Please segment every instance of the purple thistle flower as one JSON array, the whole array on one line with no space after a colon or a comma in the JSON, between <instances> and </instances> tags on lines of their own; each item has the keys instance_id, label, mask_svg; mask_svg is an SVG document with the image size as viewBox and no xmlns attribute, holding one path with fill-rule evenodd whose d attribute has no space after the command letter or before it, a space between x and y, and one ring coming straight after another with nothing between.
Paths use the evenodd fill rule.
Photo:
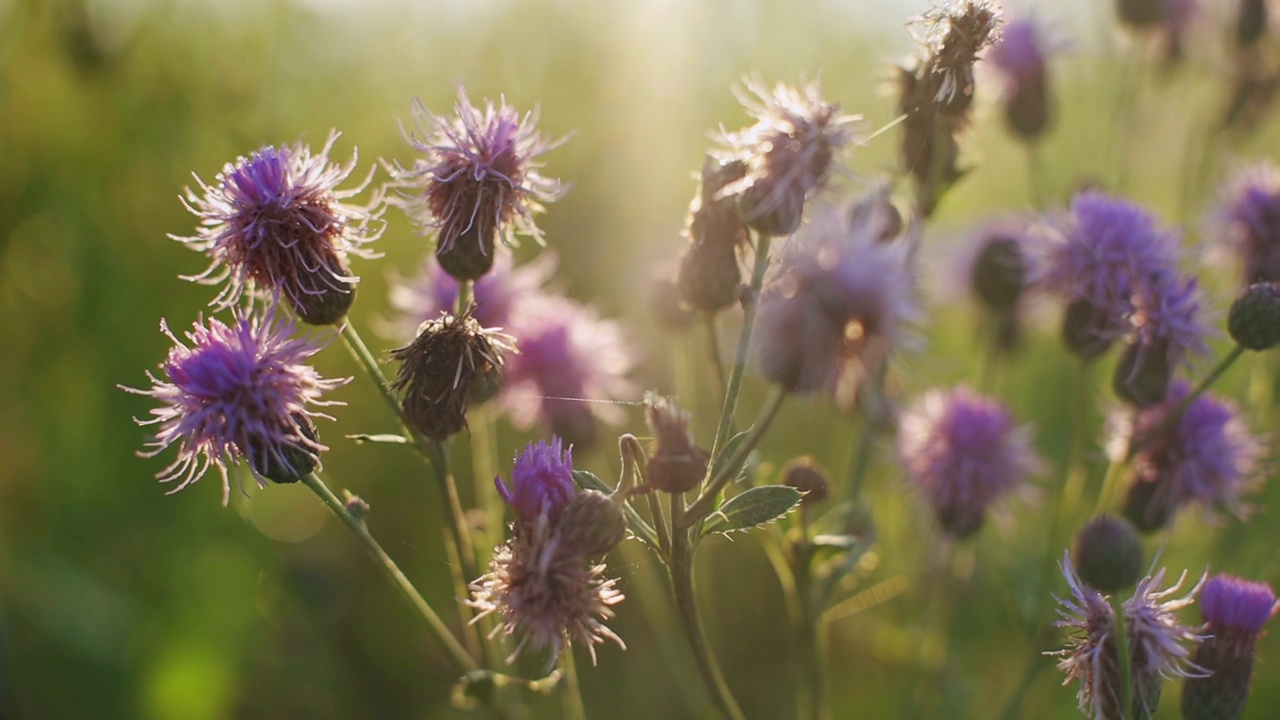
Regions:
<instances>
[{"instance_id":1,"label":"purple thistle flower","mask_svg":"<svg viewBox=\"0 0 1280 720\"><path fill-rule=\"evenodd\" d=\"M742 179L729 184L721 191L724 197L736 196L744 219L756 230L773 235L790 235L800 224L806 197L823 183L836 153L857 137L849 126L859 117L839 115L839 106L825 101L819 82L812 82L800 89L779 83L771 92L762 82L748 80L736 95L756 121L753 126L735 133L722 132L722 140L728 149L718 154L724 162L744 161L747 172Z\"/></svg>"},{"instance_id":2,"label":"purple thistle flower","mask_svg":"<svg viewBox=\"0 0 1280 720\"><path fill-rule=\"evenodd\" d=\"M509 254L499 254L492 271L474 281L472 292L476 304L471 316L486 328L510 329L516 327L521 305L539 302L542 296L541 289L555 273L557 260L553 253L545 252L536 259L517 268ZM433 258L427 257L417 278L406 281L394 280L390 292L390 303L400 315L395 324L397 334L403 338L413 337L421 323L438 318L441 313L454 313L459 282L443 270Z\"/></svg>"},{"instance_id":3,"label":"purple thistle flower","mask_svg":"<svg viewBox=\"0 0 1280 720\"><path fill-rule=\"evenodd\" d=\"M1243 286L1265 281L1270 282L1280 281L1280 168L1270 163L1261 163L1238 173L1226 186L1216 214L1222 229L1213 234L1222 239L1222 246L1241 259L1243 266Z\"/></svg>"},{"instance_id":4,"label":"purple thistle flower","mask_svg":"<svg viewBox=\"0 0 1280 720\"><path fill-rule=\"evenodd\" d=\"M495 484L501 497L514 508L520 523L533 524L540 518L547 518L553 521L573 497L575 485L572 475L572 448L565 449L560 438L554 437L550 443L543 441L529 444L515 462L512 475L512 487L508 488L499 478L495 478Z\"/></svg>"},{"instance_id":5,"label":"purple thistle flower","mask_svg":"<svg viewBox=\"0 0 1280 720\"><path fill-rule=\"evenodd\" d=\"M332 132L320 152L314 155L302 144L278 148L269 146L226 165L211 186L194 176L203 196L187 188L182 198L185 207L201 219L195 237L169 236L209 256L210 265L203 273L183 278L204 284L225 284L211 304L220 310L236 304L250 287L285 296L306 323L331 324L341 319L350 305L358 278L348 272L346 254L367 258L378 256L362 246L380 237L384 226L377 222L383 212L381 192L363 207L342 202L365 190L373 173L354 189L337 190L356 167L357 154L340 167L327 157L340 133Z\"/></svg>"},{"instance_id":6,"label":"purple thistle flower","mask_svg":"<svg viewBox=\"0 0 1280 720\"><path fill-rule=\"evenodd\" d=\"M517 231L542 243L541 232L532 217L543 210L541 203L554 201L562 194L559 181L543 177L535 158L560 144L546 141L537 130L538 112L520 113L501 99L497 106L485 100L483 111L472 105L463 88L459 87L454 117L435 116L416 98L412 115L420 135L406 134L410 144L426 156L415 161L411 169L398 169L401 180L422 186L419 195L404 208L425 230L437 230L437 255L453 275L472 280L486 273L493 262L496 238L513 245Z\"/></svg>"},{"instance_id":7,"label":"purple thistle flower","mask_svg":"<svg viewBox=\"0 0 1280 720\"><path fill-rule=\"evenodd\" d=\"M1208 635L1197 649L1194 661L1206 671L1207 677L1191 678L1185 682L1182 697L1182 712L1184 720L1237 720L1243 713L1248 697L1257 640L1262 634L1262 629L1277 610L1277 600L1272 588L1266 584L1218 574L1207 581L1201 595L1201 607Z\"/></svg>"},{"instance_id":8,"label":"purple thistle flower","mask_svg":"<svg viewBox=\"0 0 1280 720\"><path fill-rule=\"evenodd\" d=\"M1150 718L1159 704L1162 679L1196 677L1203 675L1203 669L1190 662L1190 646L1200 642L1203 637L1178 621L1176 612L1192 604L1205 578L1181 597L1175 597L1187 579L1185 571L1173 585L1161 590L1166 574L1164 568L1140 580L1133 595L1122 604L1129 645L1134 706L1129 717ZM1061 658L1057 666L1066 676L1063 685L1077 679L1080 683L1077 697L1080 710L1094 720L1107 720L1118 717L1124 694L1120 676L1116 617L1107 597L1080 581L1073 568L1069 555L1065 553L1060 567L1072 593L1070 598L1059 598L1057 626L1067 631L1067 645L1063 650L1046 653Z\"/></svg>"},{"instance_id":9,"label":"purple thistle flower","mask_svg":"<svg viewBox=\"0 0 1280 720\"><path fill-rule=\"evenodd\" d=\"M224 506L229 500L230 489L227 468L237 458L245 458L257 477L266 476L285 482L297 479L317 465L319 453L328 449L317 441L310 418L329 416L310 411L307 407L341 404L320 401L320 396L350 379L323 379L306 361L319 349L307 340L290 337L297 327L273 308L252 314L238 313L230 326L215 319L197 322L187 334L190 347L173 335L162 320L160 329L175 343L161 367L165 380L146 373L153 386L145 390L120 386L124 391L156 398L162 406L151 410L151 420L134 419L141 425L159 425L156 433L140 456L153 457L176 443L178 449L175 461L156 475L161 482L179 481L170 495L198 480L214 465L222 474Z\"/></svg>"},{"instance_id":10,"label":"purple thistle flower","mask_svg":"<svg viewBox=\"0 0 1280 720\"><path fill-rule=\"evenodd\" d=\"M1117 435L1144 448L1134 458L1134 477L1125 502L1125 515L1141 529L1147 531L1164 527L1182 507L1194 503L1209 511L1222 507L1239 516L1247 516L1248 509L1240 496L1254 483L1263 449L1260 439L1252 434L1234 404L1207 393L1199 395L1185 410L1174 428L1148 443L1145 437L1158 428L1189 392L1188 384L1180 381L1173 383L1165 402L1139 412L1133 430L1120 427Z\"/></svg>"},{"instance_id":11,"label":"purple thistle flower","mask_svg":"<svg viewBox=\"0 0 1280 720\"><path fill-rule=\"evenodd\" d=\"M516 426L524 430L536 424L568 440L580 448L589 446L598 435L598 422L614 424L621 419L620 409L610 401L634 394L634 388L625 376L634 363L618 323L599 319L593 309L561 297L547 297L539 302L526 304L513 318L508 331L517 338L520 355L511 358L507 366L501 397L503 406Z\"/></svg>"},{"instance_id":12,"label":"purple thistle flower","mask_svg":"<svg viewBox=\"0 0 1280 720\"><path fill-rule=\"evenodd\" d=\"M1028 18L1009 22L1004 26L1000 40L991 50L989 58L1004 82L1003 102L1006 122L1019 137L1029 140L1036 138L1048 127L1052 110L1048 79L1047 55L1050 49L1041 29L1036 21Z\"/></svg>"},{"instance_id":13,"label":"purple thistle flower","mask_svg":"<svg viewBox=\"0 0 1280 720\"><path fill-rule=\"evenodd\" d=\"M828 208L781 251L779 265L761 293L757 318L758 342L756 353L762 374L792 391L807 394L824 388L849 397L867 367L903 342L903 326L915 317L914 283L907 260L907 243L880 241L880 223L852 223L845 213Z\"/></svg>"},{"instance_id":14,"label":"purple thistle flower","mask_svg":"<svg viewBox=\"0 0 1280 720\"><path fill-rule=\"evenodd\" d=\"M548 671L561 653L575 641L585 646L595 665L596 659L595 646L609 640L626 650L624 641L602 622L613 616L612 606L625 598L616 587L617 580L604 577L605 563L593 563L583 556L566 553L561 531L545 522L538 523L526 533L520 533L496 550L487 573L471 584L472 598L467 603L479 611L472 622L495 613L502 619L489 635L521 636L519 642L506 660L512 664L528 646L537 651L549 648Z\"/></svg>"},{"instance_id":15,"label":"purple thistle flower","mask_svg":"<svg viewBox=\"0 0 1280 720\"><path fill-rule=\"evenodd\" d=\"M997 400L979 395L962 386L949 392L930 391L905 412L899 422L898 453L908 478L925 496L943 528L955 538L964 539L979 529L989 507L1017 487L1030 475L1038 471L1040 462L1031 445L1029 430L1016 425L1012 414Z\"/></svg>"}]
</instances>

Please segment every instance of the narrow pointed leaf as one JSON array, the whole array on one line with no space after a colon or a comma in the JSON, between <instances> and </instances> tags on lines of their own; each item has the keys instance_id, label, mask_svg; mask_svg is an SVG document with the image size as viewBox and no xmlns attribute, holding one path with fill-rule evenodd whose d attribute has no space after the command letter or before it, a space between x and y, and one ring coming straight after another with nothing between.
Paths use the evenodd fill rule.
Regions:
<instances>
[{"instance_id":1,"label":"narrow pointed leaf","mask_svg":"<svg viewBox=\"0 0 1280 720\"><path fill-rule=\"evenodd\" d=\"M783 516L799 502L804 495L794 488L782 485L767 485L749 489L725 502L719 509L709 517L703 527L703 535L716 532L724 533L748 529L771 522Z\"/></svg>"},{"instance_id":2,"label":"narrow pointed leaf","mask_svg":"<svg viewBox=\"0 0 1280 720\"><path fill-rule=\"evenodd\" d=\"M352 434L345 437L354 441L358 444L370 443L383 444L398 444L402 445L410 443L409 439L401 435L395 434Z\"/></svg>"}]
</instances>

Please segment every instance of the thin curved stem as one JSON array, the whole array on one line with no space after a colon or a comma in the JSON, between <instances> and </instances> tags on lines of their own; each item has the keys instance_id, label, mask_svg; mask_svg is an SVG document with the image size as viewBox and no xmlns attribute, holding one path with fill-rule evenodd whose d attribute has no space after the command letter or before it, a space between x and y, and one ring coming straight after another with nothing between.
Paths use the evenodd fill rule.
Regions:
<instances>
[{"instance_id":1,"label":"thin curved stem","mask_svg":"<svg viewBox=\"0 0 1280 720\"><path fill-rule=\"evenodd\" d=\"M706 312L703 316L703 324L706 331L709 358L720 394L722 403L727 396L728 384L725 374L717 329L716 315Z\"/></svg>"},{"instance_id":2,"label":"thin curved stem","mask_svg":"<svg viewBox=\"0 0 1280 720\"><path fill-rule=\"evenodd\" d=\"M742 385L758 304L759 296L770 260L769 253L772 239L770 235L760 234L757 238L755 261L751 281L749 296L746 300L743 322L733 366L731 370L719 421L711 450L712 467L722 450L732 426Z\"/></svg>"},{"instance_id":3,"label":"thin curved stem","mask_svg":"<svg viewBox=\"0 0 1280 720\"><path fill-rule=\"evenodd\" d=\"M1134 699L1134 691L1128 622L1124 612L1123 603L1118 596L1113 596L1110 600L1115 617L1114 627L1121 685L1121 703L1118 720L1127 720L1133 715Z\"/></svg>"},{"instance_id":4,"label":"thin curved stem","mask_svg":"<svg viewBox=\"0 0 1280 720\"><path fill-rule=\"evenodd\" d=\"M464 672L479 671L480 666L472 654L462 646L428 602L417 590L368 530L365 520L352 514L344 503L334 494L317 474L313 472L303 477L302 482L319 497L332 512L337 515L365 547L399 591L422 615L455 664Z\"/></svg>"}]
</instances>

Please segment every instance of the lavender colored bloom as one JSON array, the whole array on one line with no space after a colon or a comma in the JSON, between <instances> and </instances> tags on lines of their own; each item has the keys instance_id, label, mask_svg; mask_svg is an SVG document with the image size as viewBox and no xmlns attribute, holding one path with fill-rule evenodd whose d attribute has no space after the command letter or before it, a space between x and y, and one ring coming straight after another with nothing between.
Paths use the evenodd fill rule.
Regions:
<instances>
[{"instance_id":1,"label":"lavender colored bloom","mask_svg":"<svg viewBox=\"0 0 1280 720\"><path fill-rule=\"evenodd\" d=\"M968 537L978 530L990 506L1016 488L1039 468L1040 462L1031 445L1029 430L1016 425L1013 416L998 400L979 395L963 387L948 392L930 391L902 415L899 426L898 453L909 480L923 493L944 529L956 538Z\"/></svg>"},{"instance_id":2,"label":"lavender colored bloom","mask_svg":"<svg viewBox=\"0 0 1280 720\"><path fill-rule=\"evenodd\" d=\"M1139 412L1133 429L1119 428L1118 436L1137 443L1143 449L1135 456L1134 477L1125 502L1125 515L1141 529L1148 531L1164 527L1183 506L1195 503L1209 511L1222 507L1237 515L1247 515L1247 508L1240 496L1255 482L1263 447L1260 439L1252 434L1234 404L1207 393L1201 394L1187 407L1175 426L1161 437L1148 440L1148 435L1156 430L1189 393L1188 384L1178 381L1173 384L1164 402Z\"/></svg>"},{"instance_id":3,"label":"lavender colored bloom","mask_svg":"<svg viewBox=\"0 0 1280 720\"><path fill-rule=\"evenodd\" d=\"M1239 172L1226 186L1216 214L1222 229L1212 234L1221 238L1223 247L1243 261L1243 286L1263 281L1270 282L1280 281L1280 167L1270 163L1262 163Z\"/></svg>"},{"instance_id":4,"label":"lavender colored bloom","mask_svg":"<svg viewBox=\"0 0 1280 720\"><path fill-rule=\"evenodd\" d=\"M1257 640L1262 634L1262 629L1277 610L1277 601L1273 589L1266 584L1218 574L1206 583L1201 595L1201 607L1208 635L1198 648L1194 659L1195 663L1205 669L1207 676L1186 680L1182 695L1182 715L1185 720L1236 720L1242 716L1248 697Z\"/></svg>"},{"instance_id":5,"label":"lavender colored bloom","mask_svg":"<svg viewBox=\"0 0 1280 720\"><path fill-rule=\"evenodd\" d=\"M264 474L280 481L296 480L317 465L319 453L328 449L316 440L311 417L329 417L312 411L307 407L340 404L320 401L321 394L348 382L350 378L325 380L306 361L319 349L305 339L291 338L297 327L273 309L252 314L237 314L231 326L215 319L197 323L186 334L190 347L173 335L162 320L161 329L174 343L161 366L165 379L146 373L153 386L145 390L121 386L125 391L158 399L162 406L151 410L151 420L135 420L141 425L159 425L154 436L140 456L152 457L177 444L177 459L157 475L161 482L179 481L171 495L201 478L214 465L222 475L224 505L228 502L230 490L227 468L236 458L244 458L260 481Z\"/></svg>"},{"instance_id":6,"label":"lavender colored bloom","mask_svg":"<svg viewBox=\"0 0 1280 720\"><path fill-rule=\"evenodd\" d=\"M472 290L475 307L471 315L485 328L514 329L518 327L519 309L523 304L540 302L541 289L555 273L557 261L553 254L545 252L536 259L517 268L509 254L499 254L491 272L475 280ZM395 325L400 337L412 337L421 323L438 318L441 313L453 313L455 308L459 282L443 270L435 260L428 257L417 277L410 280L393 282L390 292L390 302L399 315Z\"/></svg>"},{"instance_id":7,"label":"lavender colored bloom","mask_svg":"<svg viewBox=\"0 0 1280 720\"><path fill-rule=\"evenodd\" d=\"M495 484L501 497L515 509L520 522L531 523L543 515L554 518L573 497L575 485L572 475L572 448L564 449L562 440L556 436L550 443L543 441L529 444L524 451L516 460L512 475L512 487L508 488L499 478L495 478Z\"/></svg>"},{"instance_id":8,"label":"lavender colored bloom","mask_svg":"<svg viewBox=\"0 0 1280 720\"><path fill-rule=\"evenodd\" d=\"M823 183L836 153L856 138L849 126L857 117L840 115L838 106L826 101L817 81L800 88L779 84L771 91L760 81L747 81L737 97L757 121L752 127L733 133L722 133L727 150L719 154L724 162L743 161L746 165L746 176L722 189L723 196L736 196L744 219L757 230L772 235L788 235L795 231L801 220L806 197Z\"/></svg>"},{"instance_id":9,"label":"lavender colored bloom","mask_svg":"<svg viewBox=\"0 0 1280 720\"><path fill-rule=\"evenodd\" d=\"M400 168L401 179L422 186L419 196L405 209L423 228L437 230L437 255L452 275L472 280L486 273L493 262L496 238L513 245L517 231L542 243L541 232L532 217L543 209L541 203L557 200L561 193L559 181L543 177L535 158L560 144L546 141L537 130L537 112L520 113L501 99L498 107L486 100L483 111L472 105L463 88L459 88L454 117L434 116L416 99L412 115L421 137L410 133L406 139L425 156L415 161L411 169Z\"/></svg>"},{"instance_id":10,"label":"lavender colored bloom","mask_svg":"<svg viewBox=\"0 0 1280 720\"><path fill-rule=\"evenodd\" d=\"M838 396L852 396L852 391L869 366L903 342L904 325L917 315L912 275L907 262L907 243L880 241L880 223L853 223L846 213L828 208L782 250L778 267L760 295L757 319L757 359L764 376L799 394L825 389L835 391Z\"/></svg>"},{"instance_id":11,"label":"lavender colored bloom","mask_svg":"<svg viewBox=\"0 0 1280 720\"><path fill-rule=\"evenodd\" d=\"M1191 647L1204 638L1178 621L1176 613L1193 603L1204 578L1181 597L1174 597L1185 583L1186 572L1169 588L1159 589L1167 573L1162 568L1139 582L1132 596L1122 604L1130 654L1134 705L1129 717L1150 718L1159 704L1162 679L1203 676L1203 670L1189 661ZM1056 624L1067 631L1067 645L1063 650L1046 653L1061 658L1057 666L1066 676L1063 685L1077 679L1080 683L1077 697L1080 710L1094 720L1109 720L1118 716L1124 694L1120 677L1116 616L1106 596L1081 582L1073 569L1069 555L1065 554L1060 567L1073 594L1068 598L1059 598L1059 620Z\"/></svg>"},{"instance_id":12,"label":"lavender colored bloom","mask_svg":"<svg viewBox=\"0 0 1280 720\"><path fill-rule=\"evenodd\" d=\"M341 319L354 298L354 285L359 280L348 271L346 254L369 258L377 256L362 246L380 237L383 227L378 221L383 211L380 192L364 207L342 202L365 190L372 175L355 188L340 191L336 188L349 177L358 160L355 152L348 163L339 167L327 157L340 134L332 132L320 152L313 155L308 146L265 147L248 157L226 165L211 186L196 177L202 196L187 188L182 199L186 208L201 219L195 237L169 236L209 256L210 265L203 273L183 278L209 285L226 283L211 304L220 309L236 304L251 286L285 296L306 322L328 325Z\"/></svg>"},{"instance_id":13,"label":"lavender colored bloom","mask_svg":"<svg viewBox=\"0 0 1280 720\"><path fill-rule=\"evenodd\" d=\"M593 310L564 298L548 297L539 302L526 304L512 321L510 331L517 339L520 355L511 358L506 368L501 401L514 424L523 430L538 424L581 448L588 446L597 438L599 421L614 424L621 419L620 409L610 401L634 394L634 388L625 376L632 366L633 358L618 323L599 319Z\"/></svg>"}]
</instances>

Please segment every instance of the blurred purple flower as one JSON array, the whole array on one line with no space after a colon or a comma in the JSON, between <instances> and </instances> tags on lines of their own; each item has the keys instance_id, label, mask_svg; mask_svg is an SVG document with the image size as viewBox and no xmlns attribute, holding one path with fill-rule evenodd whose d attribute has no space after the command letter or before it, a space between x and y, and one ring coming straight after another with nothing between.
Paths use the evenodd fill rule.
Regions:
<instances>
[{"instance_id":1,"label":"blurred purple flower","mask_svg":"<svg viewBox=\"0 0 1280 720\"><path fill-rule=\"evenodd\" d=\"M342 202L365 190L372 175L354 189L336 190L350 175L358 161L356 153L343 167L330 162L328 155L340 133L332 132L320 152L314 155L304 144L278 148L269 146L225 166L210 186L195 175L202 197L188 188L182 197L185 207L201 219L195 237L169 236L209 256L210 266L198 275L183 278L205 284L226 283L211 304L221 310L238 302L250 286L284 295L307 321L326 325L341 318L353 297L357 277L351 276L344 256L377 257L362 246L380 237L384 226L377 222L383 211L381 193L376 193L367 205L359 206ZM340 304L337 318L319 305Z\"/></svg>"},{"instance_id":2,"label":"blurred purple flower","mask_svg":"<svg viewBox=\"0 0 1280 720\"><path fill-rule=\"evenodd\" d=\"M1029 18L1007 21L1002 30L1000 39L991 50L988 57L1004 78L1015 88L1022 87L1043 82L1047 67L1046 61L1048 49L1042 31L1037 22Z\"/></svg>"},{"instance_id":3,"label":"blurred purple flower","mask_svg":"<svg viewBox=\"0 0 1280 720\"><path fill-rule=\"evenodd\" d=\"M1161 590L1166 574L1163 568L1139 581L1132 596L1122 604L1128 636L1132 675L1134 707L1127 715L1133 717L1151 717L1160 699L1162 678L1200 677L1204 671L1189 661L1192 647L1203 638L1181 622L1175 613L1192 604L1204 580L1180 597L1174 598L1186 580L1185 571L1173 585ZM1073 568L1068 554L1060 565L1072 594L1070 598L1059 598L1059 620L1056 624L1067 632L1067 647L1047 654L1061 658L1057 666L1066 676L1064 684L1079 680L1078 702L1080 710L1094 720L1107 720L1118 716L1124 693L1120 676L1115 614L1106 597L1080 581Z\"/></svg>"},{"instance_id":4,"label":"blurred purple flower","mask_svg":"<svg viewBox=\"0 0 1280 720\"><path fill-rule=\"evenodd\" d=\"M758 341L756 354L763 375L792 391L807 394L824 388L842 394L857 384L867 368L903 342L904 325L917 315L913 279L907 260L907 242L881 242L879 223L852 224L846 213L827 208L779 253L779 264L760 295L757 322Z\"/></svg>"},{"instance_id":5,"label":"blurred purple flower","mask_svg":"<svg viewBox=\"0 0 1280 720\"><path fill-rule=\"evenodd\" d=\"M495 240L500 237L504 243L513 244L517 231L542 243L541 232L532 217L543 209L541 203L557 200L561 193L560 181L543 177L535 158L560 144L546 141L537 130L538 113L521 114L501 99L498 107L486 100L483 111L472 105L463 88L459 87L454 117L432 115L417 98L412 109L414 123L421 136L409 132L407 141L425 156L416 160L411 169L399 168L400 180L420 186L420 194L405 206L406 212L425 229L438 230L437 255L448 253L460 242L476 245L461 251L476 251L492 259Z\"/></svg>"},{"instance_id":6,"label":"blurred purple flower","mask_svg":"<svg viewBox=\"0 0 1280 720\"><path fill-rule=\"evenodd\" d=\"M968 537L978 530L990 506L1017 487L1040 467L1040 461L1032 447L1029 431L1016 425L1012 414L997 400L979 395L964 387L948 391L930 391L905 412L899 421L898 454L909 481L922 492L943 528L956 539Z\"/></svg>"},{"instance_id":7,"label":"blurred purple flower","mask_svg":"<svg viewBox=\"0 0 1280 720\"><path fill-rule=\"evenodd\" d=\"M499 478L495 478L495 484L501 497L515 509L519 522L533 524L541 516L554 519L573 497L575 486L572 474L572 448L564 449L561 438L555 437L550 443L543 441L529 444L515 462L512 474L512 487L508 488Z\"/></svg>"},{"instance_id":8,"label":"blurred purple flower","mask_svg":"<svg viewBox=\"0 0 1280 720\"><path fill-rule=\"evenodd\" d=\"M1265 162L1242 170L1226 185L1216 214L1222 229L1212 233L1221 239L1221 244L1243 263L1243 286L1264 281L1271 282L1280 281L1280 167Z\"/></svg>"},{"instance_id":9,"label":"blurred purple flower","mask_svg":"<svg viewBox=\"0 0 1280 720\"><path fill-rule=\"evenodd\" d=\"M536 424L582 448L590 446L597 437L599 421L614 424L621 420L622 412L613 400L634 395L634 386L624 377L635 362L618 323L600 319L594 310L562 297L547 297L538 302L526 304L513 318L508 332L516 337L520 355L509 358L500 401L517 428L526 429Z\"/></svg>"},{"instance_id":10,"label":"blurred purple flower","mask_svg":"<svg viewBox=\"0 0 1280 720\"><path fill-rule=\"evenodd\" d=\"M148 390L120 386L127 392L148 396L162 403L149 420L134 419L141 425L159 425L142 457L152 457L177 444L177 459L157 475L161 482L179 481L171 495L199 479L214 465L222 476L224 505L228 502L230 490L227 468L238 458L245 458L255 475L304 474L317 464L319 453L328 449L317 441L310 418L329 416L310 411L307 407L341 404L319 401L322 394L348 382L350 378L324 379L306 362L319 349L307 340L290 337L297 327L273 308L252 314L237 314L230 327L216 319L195 323L186 336L192 344L189 348L161 322L161 330L175 343L161 367L165 380L146 373L152 384Z\"/></svg>"},{"instance_id":11,"label":"blurred purple flower","mask_svg":"<svg viewBox=\"0 0 1280 720\"><path fill-rule=\"evenodd\" d=\"M1256 636L1277 611L1277 598L1271 587L1265 583L1253 582L1226 575L1216 575L1207 581L1201 594L1201 608L1205 621L1211 625L1210 632L1217 636L1222 630L1235 629Z\"/></svg>"},{"instance_id":12,"label":"blurred purple flower","mask_svg":"<svg viewBox=\"0 0 1280 720\"><path fill-rule=\"evenodd\" d=\"M1223 507L1238 516L1248 514L1240 495L1258 480L1257 471L1263 448L1261 440L1252 434L1234 404L1207 393L1201 394L1187 407L1175 426L1160 437L1149 441L1145 438L1157 429L1189 393L1186 382L1175 381L1164 402L1140 411L1131 430L1117 423L1117 447L1132 442L1143 448L1134 459L1134 478L1126 500L1125 515L1140 528L1148 531L1165 526L1182 507L1195 502L1208 511Z\"/></svg>"},{"instance_id":13,"label":"blurred purple flower","mask_svg":"<svg viewBox=\"0 0 1280 720\"><path fill-rule=\"evenodd\" d=\"M762 82L747 80L738 98L757 122L750 127L736 132L722 132L722 139L727 149L718 155L725 162L740 160L746 162L746 174L741 180L731 183L722 190L722 196L737 196L744 219L757 230L772 235L789 235L799 226L806 198L824 182L836 153L857 137L850 126L858 117L840 115L838 106L825 100L819 83L813 82L801 88L777 84L771 92Z\"/></svg>"},{"instance_id":14,"label":"blurred purple flower","mask_svg":"<svg viewBox=\"0 0 1280 720\"><path fill-rule=\"evenodd\" d=\"M527 303L538 302L542 296L541 289L555 273L557 261L553 253L544 252L534 260L516 268L510 254L498 254L492 271L474 281L472 292L476 306L471 315L485 328L501 328L509 332L516 327L520 307ZM395 320L396 335L401 338L413 338L420 323L438 318L442 312L454 313L459 282L443 270L430 255L423 263L420 275L410 280L393 279L390 292L390 303L400 316Z\"/></svg>"}]
</instances>

